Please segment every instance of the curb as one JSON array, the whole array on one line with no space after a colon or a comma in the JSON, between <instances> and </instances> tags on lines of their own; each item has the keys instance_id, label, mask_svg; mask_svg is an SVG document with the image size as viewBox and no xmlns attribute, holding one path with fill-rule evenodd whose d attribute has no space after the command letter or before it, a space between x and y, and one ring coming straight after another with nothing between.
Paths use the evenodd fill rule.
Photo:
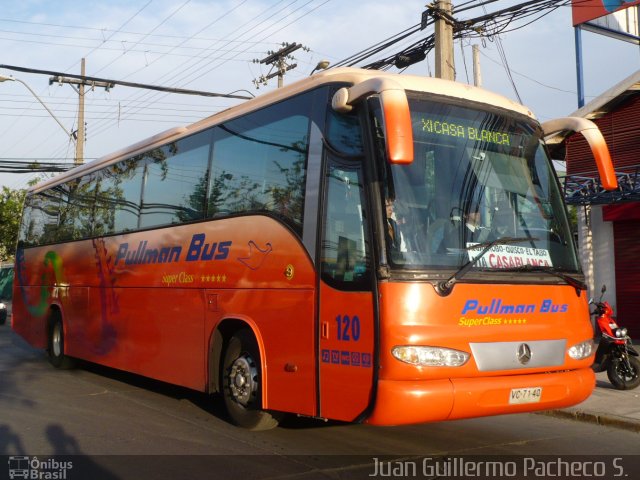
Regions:
<instances>
[{"instance_id":1,"label":"curb","mask_svg":"<svg viewBox=\"0 0 640 480\"><path fill-rule=\"evenodd\" d=\"M622 429L635 432L640 434L640 421L619 416L591 412L580 410L566 410L551 410L538 412L539 414L553 417L570 419L609 427Z\"/></svg>"}]
</instances>

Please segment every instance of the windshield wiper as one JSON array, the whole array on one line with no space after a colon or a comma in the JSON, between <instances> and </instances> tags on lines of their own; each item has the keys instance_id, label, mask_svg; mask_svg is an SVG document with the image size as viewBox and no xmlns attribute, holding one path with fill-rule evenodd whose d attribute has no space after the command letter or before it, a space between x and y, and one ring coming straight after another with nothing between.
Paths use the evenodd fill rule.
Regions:
<instances>
[{"instance_id":1,"label":"windshield wiper","mask_svg":"<svg viewBox=\"0 0 640 480\"><path fill-rule=\"evenodd\" d=\"M437 284L435 290L441 296L446 296L450 294L454 285L494 246L497 244L501 244L516 243L526 241L535 241L539 238L527 236L529 237L500 237L490 242L480 243L467 248L465 250L469 250L482 248L482 251L475 257L467 262L450 277L446 281L442 281Z\"/></svg>"},{"instance_id":2,"label":"windshield wiper","mask_svg":"<svg viewBox=\"0 0 640 480\"><path fill-rule=\"evenodd\" d=\"M501 271L516 272L536 272L545 273L562 279L569 285L575 288L578 293L582 290L587 290L587 287L585 283L561 271L554 267L539 266L527 264L516 267L502 269Z\"/></svg>"}]
</instances>

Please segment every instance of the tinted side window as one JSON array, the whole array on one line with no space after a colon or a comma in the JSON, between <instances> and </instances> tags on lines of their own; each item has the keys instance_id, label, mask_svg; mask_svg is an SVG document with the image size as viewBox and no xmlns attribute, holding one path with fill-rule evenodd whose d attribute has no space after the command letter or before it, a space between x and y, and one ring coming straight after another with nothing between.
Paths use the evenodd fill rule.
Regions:
<instances>
[{"instance_id":1,"label":"tinted side window","mask_svg":"<svg viewBox=\"0 0 640 480\"><path fill-rule=\"evenodd\" d=\"M348 155L363 155L363 150L362 135L358 115L354 112L346 114L339 113L330 108L327 111L327 116L326 139L331 146L333 148L339 152Z\"/></svg>"},{"instance_id":2,"label":"tinted side window","mask_svg":"<svg viewBox=\"0 0 640 480\"><path fill-rule=\"evenodd\" d=\"M96 188L96 201L93 230L94 235L103 235L134 230L138 228L139 208L141 195L142 177L142 170L138 163L139 157L134 157L105 168L100 171Z\"/></svg>"},{"instance_id":3,"label":"tinted side window","mask_svg":"<svg viewBox=\"0 0 640 480\"><path fill-rule=\"evenodd\" d=\"M105 182L103 173L101 172L96 174L95 197L95 203L93 213L93 227L92 231L94 236L106 235L114 232L114 210L112 207L112 200L109 196L109 191L103 189L108 186L108 182Z\"/></svg>"},{"instance_id":4,"label":"tinted side window","mask_svg":"<svg viewBox=\"0 0 640 480\"><path fill-rule=\"evenodd\" d=\"M95 199L95 177L92 175L87 177L72 180L63 185L58 186L60 193L60 211L57 234L54 241L66 241L84 238L91 235L92 229L92 222Z\"/></svg>"},{"instance_id":5,"label":"tinted side window","mask_svg":"<svg viewBox=\"0 0 640 480\"><path fill-rule=\"evenodd\" d=\"M144 168L143 201L140 222L142 228L152 226L187 222L204 218L207 175L210 146L211 131L206 131L151 151L144 155Z\"/></svg>"},{"instance_id":6,"label":"tinted side window","mask_svg":"<svg viewBox=\"0 0 640 480\"><path fill-rule=\"evenodd\" d=\"M29 246L47 243L55 242L57 238L58 222L60 202L60 189L58 187L27 197L24 210L21 228L19 235L19 242L24 246Z\"/></svg>"},{"instance_id":7,"label":"tinted side window","mask_svg":"<svg viewBox=\"0 0 640 480\"><path fill-rule=\"evenodd\" d=\"M209 194L208 217L218 217L238 213L269 212L283 219L300 234L302 230L303 204L309 132L309 113L311 102L303 95L225 123L215 129L213 170Z\"/></svg>"},{"instance_id":8,"label":"tinted side window","mask_svg":"<svg viewBox=\"0 0 640 480\"><path fill-rule=\"evenodd\" d=\"M323 224L323 233L321 257L321 274L324 281L335 288L346 290L367 290L371 288L370 283L371 262L366 214L364 185L361 167L357 164L340 163L334 159L329 159L325 176L326 193L325 198L325 218Z\"/></svg>"}]
</instances>

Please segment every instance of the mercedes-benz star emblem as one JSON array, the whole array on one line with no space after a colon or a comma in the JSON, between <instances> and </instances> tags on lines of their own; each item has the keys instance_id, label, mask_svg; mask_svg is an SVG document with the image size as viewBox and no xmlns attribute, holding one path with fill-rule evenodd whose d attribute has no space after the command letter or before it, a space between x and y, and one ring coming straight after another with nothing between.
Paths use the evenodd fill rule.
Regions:
<instances>
[{"instance_id":1,"label":"mercedes-benz star emblem","mask_svg":"<svg viewBox=\"0 0 640 480\"><path fill-rule=\"evenodd\" d=\"M517 358L520 363L520 364L525 365L531 360L532 354L530 347L526 343L522 343L518 348L517 354Z\"/></svg>"}]
</instances>

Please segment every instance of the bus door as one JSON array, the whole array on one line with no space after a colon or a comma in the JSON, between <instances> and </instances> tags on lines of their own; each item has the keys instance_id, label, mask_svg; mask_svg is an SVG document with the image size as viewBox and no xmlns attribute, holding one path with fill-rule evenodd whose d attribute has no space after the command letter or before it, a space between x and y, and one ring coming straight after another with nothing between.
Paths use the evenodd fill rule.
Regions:
<instances>
[{"instance_id":1,"label":"bus door","mask_svg":"<svg viewBox=\"0 0 640 480\"><path fill-rule=\"evenodd\" d=\"M330 156L325 164L324 177L324 201L320 251L319 322L319 366L320 416L339 420L354 421L367 409L372 393L374 374L374 340L375 336L374 303L372 285L372 257L366 216L365 195L362 167L359 161L343 160Z\"/></svg>"}]
</instances>

